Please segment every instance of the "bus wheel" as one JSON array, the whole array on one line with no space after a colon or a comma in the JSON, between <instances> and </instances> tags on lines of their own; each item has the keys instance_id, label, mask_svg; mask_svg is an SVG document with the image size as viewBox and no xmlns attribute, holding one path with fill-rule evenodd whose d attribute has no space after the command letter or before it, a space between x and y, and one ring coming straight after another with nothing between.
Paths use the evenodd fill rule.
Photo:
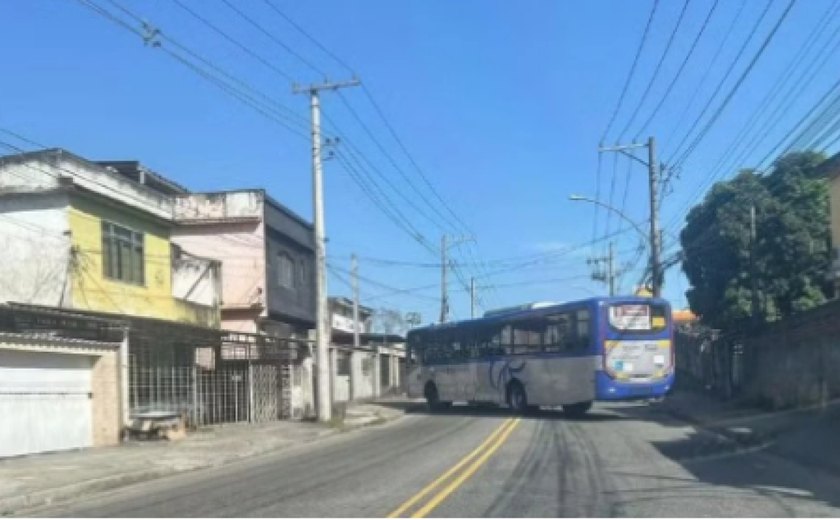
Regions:
<instances>
[{"instance_id":1,"label":"bus wheel","mask_svg":"<svg viewBox=\"0 0 840 520\"><path fill-rule=\"evenodd\" d=\"M563 410L565 415L569 417L582 417L588 412L592 405L591 400L586 402L576 403L567 405L563 405Z\"/></svg>"},{"instance_id":2,"label":"bus wheel","mask_svg":"<svg viewBox=\"0 0 840 520\"><path fill-rule=\"evenodd\" d=\"M519 381L514 380L509 384L508 391L508 405L513 411L519 414L523 414L528 411L527 395L522 385Z\"/></svg>"}]
</instances>

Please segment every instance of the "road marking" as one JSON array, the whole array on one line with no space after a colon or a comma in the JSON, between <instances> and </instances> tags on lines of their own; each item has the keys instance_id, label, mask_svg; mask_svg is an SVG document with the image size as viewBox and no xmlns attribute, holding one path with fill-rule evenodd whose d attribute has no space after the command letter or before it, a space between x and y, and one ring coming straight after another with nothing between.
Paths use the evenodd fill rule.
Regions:
<instances>
[{"instance_id":1,"label":"road marking","mask_svg":"<svg viewBox=\"0 0 840 520\"><path fill-rule=\"evenodd\" d=\"M516 418L489 448L460 475L422 507L413 514L411 518L422 518L426 516L473 475L504 443L522 419Z\"/></svg>"},{"instance_id":2,"label":"road marking","mask_svg":"<svg viewBox=\"0 0 840 520\"><path fill-rule=\"evenodd\" d=\"M410 498L393 511L387 515L387 518L393 518L398 517L436 488L438 486L475 458L503 432L507 427L516 421L510 418L506 420L484 440L481 444L442 475L427 485L419 492Z\"/></svg>"}]
</instances>

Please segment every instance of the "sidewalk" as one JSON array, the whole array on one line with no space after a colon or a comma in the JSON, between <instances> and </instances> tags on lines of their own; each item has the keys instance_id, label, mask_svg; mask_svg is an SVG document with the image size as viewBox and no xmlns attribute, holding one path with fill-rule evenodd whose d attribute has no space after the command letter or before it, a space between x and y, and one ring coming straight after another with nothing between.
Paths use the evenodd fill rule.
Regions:
<instances>
[{"instance_id":1,"label":"sidewalk","mask_svg":"<svg viewBox=\"0 0 840 520\"><path fill-rule=\"evenodd\" d=\"M353 404L348 407L343 422L332 427L309 422L282 421L260 424L231 424L205 428L189 433L185 439L178 441L130 441L119 446L34 455L0 460L0 516L7 515L19 510L50 504L89 493L112 489L143 481L188 471L219 466L239 460L313 442L346 431L384 423L402 416L403 412L397 408L372 404Z\"/></svg>"},{"instance_id":2,"label":"sidewalk","mask_svg":"<svg viewBox=\"0 0 840 520\"><path fill-rule=\"evenodd\" d=\"M664 402L658 405L665 411L675 417L728 438L744 446L763 446L767 451L807 466L816 467L840 475L840 450L836 448L840 430L840 401L833 401L824 408L818 407L770 412L719 401L708 395L691 391L680 391L668 396Z\"/></svg>"}]
</instances>

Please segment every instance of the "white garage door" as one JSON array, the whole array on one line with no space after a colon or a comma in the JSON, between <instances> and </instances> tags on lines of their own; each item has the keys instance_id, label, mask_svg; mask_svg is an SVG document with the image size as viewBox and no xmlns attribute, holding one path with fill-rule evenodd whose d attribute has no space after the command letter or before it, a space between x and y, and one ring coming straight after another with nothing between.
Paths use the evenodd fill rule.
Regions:
<instances>
[{"instance_id":1,"label":"white garage door","mask_svg":"<svg viewBox=\"0 0 840 520\"><path fill-rule=\"evenodd\" d=\"M91 372L94 358L87 356L7 350L0 349L0 457L92 446L92 434Z\"/></svg>"}]
</instances>

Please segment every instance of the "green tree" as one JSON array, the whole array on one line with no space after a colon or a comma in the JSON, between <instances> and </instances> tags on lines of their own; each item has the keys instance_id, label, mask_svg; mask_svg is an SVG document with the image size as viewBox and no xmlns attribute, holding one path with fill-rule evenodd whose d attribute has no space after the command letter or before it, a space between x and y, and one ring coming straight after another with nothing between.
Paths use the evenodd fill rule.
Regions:
<instances>
[{"instance_id":1,"label":"green tree","mask_svg":"<svg viewBox=\"0 0 840 520\"><path fill-rule=\"evenodd\" d=\"M823 160L823 155L811 152L788 154L776 162L772 172L765 175L749 170L743 170L731 180L717 183L709 191L703 201L689 212L680 239L683 250L683 269L691 285L687 293L690 306L709 325L725 328L744 323L752 314L751 271L756 274L760 319L773 320L823 303L832 290L825 277L830 262L828 196L827 181L819 176L817 167ZM750 207L756 209L756 242L751 260Z\"/></svg>"}]
</instances>

